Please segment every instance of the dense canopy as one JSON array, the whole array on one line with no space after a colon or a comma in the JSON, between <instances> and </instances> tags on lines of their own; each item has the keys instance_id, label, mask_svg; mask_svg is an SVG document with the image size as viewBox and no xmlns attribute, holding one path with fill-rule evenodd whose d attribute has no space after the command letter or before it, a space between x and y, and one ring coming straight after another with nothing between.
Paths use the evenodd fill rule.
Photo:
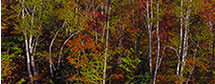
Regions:
<instances>
[{"instance_id":1,"label":"dense canopy","mask_svg":"<svg viewBox=\"0 0 215 84\"><path fill-rule=\"evenodd\" d=\"M43 84L117 84L186 84L215 84L215 0L1 0L1 83L6 84L22 83Z\"/></svg>"}]
</instances>

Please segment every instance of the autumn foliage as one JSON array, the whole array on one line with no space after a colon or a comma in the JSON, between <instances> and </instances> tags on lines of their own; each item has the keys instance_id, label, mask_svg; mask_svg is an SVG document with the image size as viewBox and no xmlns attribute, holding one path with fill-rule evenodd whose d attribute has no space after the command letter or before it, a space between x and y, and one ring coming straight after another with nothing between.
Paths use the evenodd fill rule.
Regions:
<instances>
[{"instance_id":1,"label":"autumn foliage","mask_svg":"<svg viewBox=\"0 0 215 84\"><path fill-rule=\"evenodd\" d=\"M6 84L53 84L113 84L188 84L215 84L215 13L214 0L2 0L1 9L1 19L2 23L1 28L1 83Z\"/></svg>"}]
</instances>

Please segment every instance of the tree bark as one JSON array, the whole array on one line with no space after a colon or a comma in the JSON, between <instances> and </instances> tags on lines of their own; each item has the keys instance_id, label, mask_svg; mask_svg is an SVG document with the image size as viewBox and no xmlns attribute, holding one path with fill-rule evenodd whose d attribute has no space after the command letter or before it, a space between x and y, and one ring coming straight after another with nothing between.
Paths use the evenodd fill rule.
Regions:
<instances>
[{"instance_id":1,"label":"tree bark","mask_svg":"<svg viewBox=\"0 0 215 84\"><path fill-rule=\"evenodd\" d=\"M52 49L53 44L61 28L62 29L64 27L65 23L63 23L62 27L57 30L53 38L52 39L51 43L50 41L49 50L49 59L48 57L49 61L49 66L51 77L53 77L53 67L52 69L53 64L51 59Z\"/></svg>"},{"instance_id":2,"label":"tree bark","mask_svg":"<svg viewBox=\"0 0 215 84\"><path fill-rule=\"evenodd\" d=\"M34 76L35 75L37 74L36 70L35 61L33 53L34 46L33 43L33 38L32 34L30 34L29 45L30 52L31 60L31 64ZM32 16L31 21L31 29L29 30L32 30L34 21L34 17L36 6L33 7L31 18ZM35 45L35 47L36 47L36 46Z\"/></svg>"},{"instance_id":3,"label":"tree bark","mask_svg":"<svg viewBox=\"0 0 215 84\"><path fill-rule=\"evenodd\" d=\"M185 25L184 36L183 47L182 60L181 59L182 64L180 70L180 75L183 79L183 73L184 67L186 64L186 58L188 50L188 36L189 24L188 26L189 22L190 14L191 10L190 12L191 5L189 5L186 13L187 14L185 20ZM180 80L180 84L183 84L184 81L182 80ZM190 4L192 1L193 0L190 0Z\"/></svg>"},{"instance_id":4,"label":"tree bark","mask_svg":"<svg viewBox=\"0 0 215 84\"><path fill-rule=\"evenodd\" d=\"M151 25L149 23L150 16L149 9L149 2L150 1L146 0L146 4L147 18L147 25L149 37L149 65L150 71L149 69L150 73L152 73L152 69L151 58Z\"/></svg>"},{"instance_id":5,"label":"tree bark","mask_svg":"<svg viewBox=\"0 0 215 84\"><path fill-rule=\"evenodd\" d=\"M79 31L76 32L76 33L69 36L64 42L60 49L60 51L58 59L57 67L58 67L59 69L60 65L62 54L63 49L66 44L74 35L79 33Z\"/></svg>"},{"instance_id":6,"label":"tree bark","mask_svg":"<svg viewBox=\"0 0 215 84\"><path fill-rule=\"evenodd\" d=\"M27 68L29 76L31 82L33 82L33 78L31 70L30 57L29 52L28 41L26 33L24 36L25 38L25 43L26 51L26 55L27 59L26 57L27 61Z\"/></svg>"},{"instance_id":7,"label":"tree bark","mask_svg":"<svg viewBox=\"0 0 215 84\"><path fill-rule=\"evenodd\" d=\"M153 27L152 20L151 22L150 20L150 24L149 35L149 60L150 72L152 75L152 25ZM151 19L150 17L151 21L153 18L153 0L151 0L150 6L151 8L150 12L151 10Z\"/></svg>"},{"instance_id":8,"label":"tree bark","mask_svg":"<svg viewBox=\"0 0 215 84\"><path fill-rule=\"evenodd\" d=\"M156 27L157 40L158 42L157 47L157 51L156 62L155 69L154 73L153 84L156 84L156 78L159 65L159 61L160 57L159 58L160 54L160 43L159 30L159 20L158 20L156 25L157 29ZM158 0L156 5L157 7L157 19L159 19L159 6L160 0Z\"/></svg>"},{"instance_id":9,"label":"tree bark","mask_svg":"<svg viewBox=\"0 0 215 84\"><path fill-rule=\"evenodd\" d=\"M179 54L181 57L182 53L182 49L183 37L183 2L184 4L183 0L181 0L180 9L180 37L179 50ZM178 62L177 67L176 74L179 75L180 66L181 62L181 58L179 57L178 58Z\"/></svg>"},{"instance_id":10,"label":"tree bark","mask_svg":"<svg viewBox=\"0 0 215 84\"><path fill-rule=\"evenodd\" d=\"M102 4L101 9L104 9L105 11L104 13L102 10L101 14L103 15L103 13L106 17L107 16L107 12L108 8L107 4L103 4L107 6L104 7ZM103 41L105 34L105 30L107 26L106 22L103 26L103 31L101 39L102 38Z\"/></svg>"},{"instance_id":11,"label":"tree bark","mask_svg":"<svg viewBox=\"0 0 215 84\"><path fill-rule=\"evenodd\" d=\"M30 61L29 48L28 44L28 40L27 36L26 31L22 32L24 33L25 43L26 55L27 65L27 69L31 83L33 82L33 78L31 70ZM25 24L24 22L25 16L24 11L25 7L24 9L24 4L25 0L22 0L21 5L22 3L22 16L23 22L21 23Z\"/></svg>"},{"instance_id":12,"label":"tree bark","mask_svg":"<svg viewBox=\"0 0 215 84\"><path fill-rule=\"evenodd\" d=\"M106 8L108 8L108 14L107 15L109 15L107 16L107 23L106 24L107 24L106 27L107 28L107 32L106 32L106 42L105 42L105 46L107 47L105 48L105 53L104 56L106 57L104 58L104 74L103 74L103 84L105 84L106 83L106 67L107 67L107 57L108 57L108 53L107 52L108 52L108 39L109 39L109 20L110 20L110 13L111 13L111 1L107 0L108 3L107 5ZM108 7L109 7L109 8Z\"/></svg>"}]
</instances>

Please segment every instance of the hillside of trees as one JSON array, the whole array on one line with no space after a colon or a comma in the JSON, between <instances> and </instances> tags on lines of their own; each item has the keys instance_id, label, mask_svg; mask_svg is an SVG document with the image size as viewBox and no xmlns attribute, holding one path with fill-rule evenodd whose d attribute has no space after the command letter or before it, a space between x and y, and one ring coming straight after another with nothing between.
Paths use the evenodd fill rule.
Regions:
<instances>
[{"instance_id":1,"label":"hillside of trees","mask_svg":"<svg viewBox=\"0 0 215 84\"><path fill-rule=\"evenodd\" d=\"M4 84L215 84L215 0L1 0L1 83Z\"/></svg>"}]
</instances>

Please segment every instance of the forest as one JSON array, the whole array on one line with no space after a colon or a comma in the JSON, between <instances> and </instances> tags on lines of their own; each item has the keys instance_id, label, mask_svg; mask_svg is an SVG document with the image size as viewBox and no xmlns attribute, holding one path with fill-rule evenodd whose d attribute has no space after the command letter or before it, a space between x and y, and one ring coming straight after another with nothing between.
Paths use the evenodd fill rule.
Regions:
<instances>
[{"instance_id":1,"label":"forest","mask_svg":"<svg viewBox=\"0 0 215 84\"><path fill-rule=\"evenodd\" d=\"M1 0L1 83L4 84L215 84L215 0Z\"/></svg>"}]
</instances>

